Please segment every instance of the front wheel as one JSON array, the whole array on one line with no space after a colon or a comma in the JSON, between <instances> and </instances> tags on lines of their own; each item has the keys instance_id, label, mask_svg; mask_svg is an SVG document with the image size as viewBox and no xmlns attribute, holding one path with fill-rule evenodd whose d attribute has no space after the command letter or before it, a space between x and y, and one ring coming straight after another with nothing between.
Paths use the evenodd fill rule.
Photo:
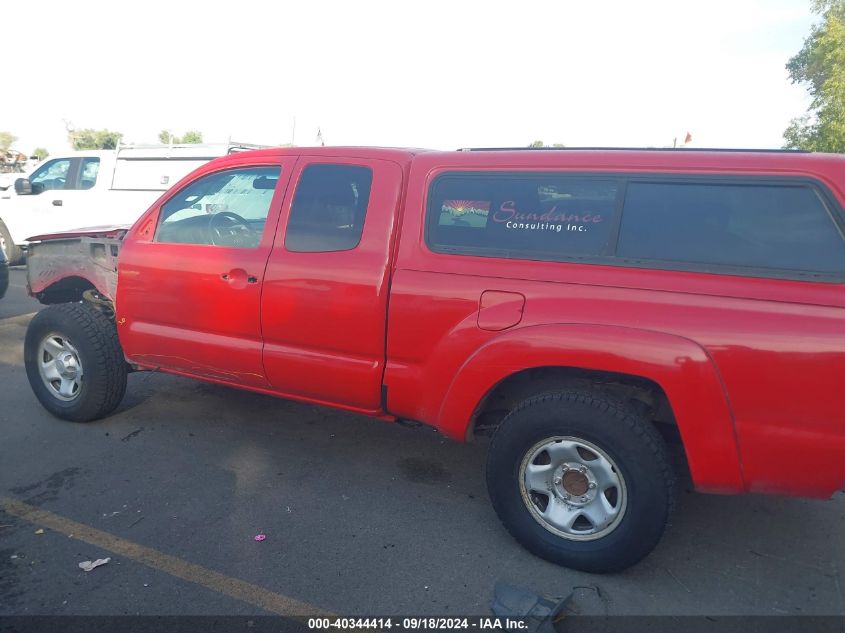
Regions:
<instances>
[{"instance_id":1,"label":"front wheel","mask_svg":"<svg viewBox=\"0 0 845 633\"><path fill-rule=\"evenodd\" d=\"M102 417L114 410L123 398L127 382L127 368L119 342L114 322L90 303L69 303L50 306L40 311L29 324L25 340L24 353L27 376L33 391L43 406L54 415L62 419L79 422L88 422Z\"/></svg>"},{"instance_id":2,"label":"front wheel","mask_svg":"<svg viewBox=\"0 0 845 633\"><path fill-rule=\"evenodd\" d=\"M487 484L492 503L505 527L528 550L547 560L567 567L595 573L618 571L635 564L654 548L665 530L673 500L674 478L663 440L653 426L633 409L604 395L586 392L560 392L540 395L523 402L508 415L496 431L488 453Z\"/></svg>"}]
</instances>

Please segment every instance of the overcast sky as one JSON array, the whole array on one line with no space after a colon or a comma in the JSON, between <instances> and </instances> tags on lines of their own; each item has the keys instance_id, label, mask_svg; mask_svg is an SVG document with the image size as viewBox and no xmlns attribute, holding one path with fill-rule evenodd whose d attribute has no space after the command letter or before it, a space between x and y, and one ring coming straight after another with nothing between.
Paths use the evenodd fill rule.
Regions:
<instances>
[{"instance_id":1,"label":"overcast sky","mask_svg":"<svg viewBox=\"0 0 845 633\"><path fill-rule=\"evenodd\" d=\"M808 102L804 88L790 85L784 64L800 47L816 17L809 12L810 0L645 0L468 2L461 0L349 1L147 0L140 2L42 0L37 2L3 1L5 69L0 96L0 128L18 136L21 152L45 145L53 155L67 148L64 119L76 126L118 130L128 142L155 142L159 131L199 129L208 141L238 140L270 144L291 143L295 118L295 144L314 145L319 127L327 144L411 146L451 149L466 146L524 146L536 139L573 146L669 146L690 131L695 147L779 147L789 119L804 112Z\"/></svg>"}]
</instances>

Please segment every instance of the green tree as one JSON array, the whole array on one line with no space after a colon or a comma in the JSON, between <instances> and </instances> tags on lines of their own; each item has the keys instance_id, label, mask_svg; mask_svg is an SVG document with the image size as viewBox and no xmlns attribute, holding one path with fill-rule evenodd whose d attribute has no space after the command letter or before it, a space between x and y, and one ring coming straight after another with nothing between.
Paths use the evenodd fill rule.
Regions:
<instances>
[{"instance_id":1,"label":"green tree","mask_svg":"<svg viewBox=\"0 0 845 633\"><path fill-rule=\"evenodd\" d=\"M566 146L561 143L554 143L551 145L547 145L541 140L536 140L527 146L530 148L549 148L547 147L556 148L563 148Z\"/></svg>"},{"instance_id":2,"label":"green tree","mask_svg":"<svg viewBox=\"0 0 845 633\"><path fill-rule=\"evenodd\" d=\"M49 156L48 150L42 147L34 149L32 155L35 156L40 162Z\"/></svg>"},{"instance_id":3,"label":"green tree","mask_svg":"<svg viewBox=\"0 0 845 633\"><path fill-rule=\"evenodd\" d=\"M184 134L180 140L181 144L201 144L203 141L203 136L201 132L194 130L189 130Z\"/></svg>"},{"instance_id":4,"label":"green tree","mask_svg":"<svg viewBox=\"0 0 845 633\"><path fill-rule=\"evenodd\" d=\"M177 144L199 144L203 142L203 136L201 132L196 130L189 130L181 137L174 135L168 130L162 130L159 134L158 138L161 143L166 144L172 143Z\"/></svg>"},{"instance_id":5,"label":"green tree","mask_svg":"<svg viewBox=\"0 0 845 633\"><path fill-rule=\"evenodd\" d=\"M784 133L785 147L816 151L845 153L845 0L813 0L813 11L821 16L821 22L815 25L798 53L790 59L786 66L792 82L805 85L812 99L808 112L792 120Z\"/></svg>"},{"instance_id":6,"label":"green tree","mask_svg":"<svg viewBox=\"0 0 845 633\"><path fill-rule=\"evenodd\" d=\"M0 131L0 151L4 152L10 149L13 144L19 139L11 133L7 131Z\"/></svg>"},{"instance_id":7,"label":"green tree","mask_svg":"<svg viewBox=\"0 0 845 633\"><path fill-rule=\"evenodd\" d=\"M68 134L71 145L76 150L109 149L116 149L122 137L122 133L110 131L106 129L100 130L96 130L89 128L78 130L70 130Z\"/></svg>"}]
</instances>

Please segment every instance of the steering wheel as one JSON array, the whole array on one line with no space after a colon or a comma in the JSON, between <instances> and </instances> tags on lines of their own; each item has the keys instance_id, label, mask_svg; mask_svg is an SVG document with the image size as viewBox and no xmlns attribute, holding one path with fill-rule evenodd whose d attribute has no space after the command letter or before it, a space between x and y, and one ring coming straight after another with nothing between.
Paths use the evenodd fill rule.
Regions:
<instances>
[{"instance_id":1,"label":"steering wheel","mask_svg":"<svg viewBox=\"0 0 845 633\"><path fill-rule=\"evenodd\" d=\"M235 213L227 211L224 211L210 215L208 229L210 242L214 245L237 246L254 246L256 234L244 218Z\"/></svg>"}]
</instances>

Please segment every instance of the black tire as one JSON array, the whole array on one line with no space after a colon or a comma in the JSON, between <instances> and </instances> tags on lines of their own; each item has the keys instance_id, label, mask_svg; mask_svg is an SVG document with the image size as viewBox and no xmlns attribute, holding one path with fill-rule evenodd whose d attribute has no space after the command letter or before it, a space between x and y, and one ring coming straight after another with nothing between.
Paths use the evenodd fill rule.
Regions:
<instances>
[{"instance_id":1,"label":"black tire","mask_svg":"<svg viewBox=\"0 0 845 633\"><path fill-rule=\"evenodd\" d=\"M37 398L48 411L59 418L76 422L87 422L104 417L116 408L124 396L127 382L127 367L118 338L115 323L94 306L86 302L53 305L41 310L30 322L26 333L24 352L26 371L31 386ZM77 391L70 400L63 400L46 384L39 369L41 344L49 335L57 335L71 343L76 352L83 371Z\"/></svg>"},{"instance_id":2,"label":"black tire","mask_svg":"<svg viewBox=\"0 0 845 633\"><path fill-rule=\"evenodd\" d=\"M8 229L1 219L0 221L0 247L3 247L6 253L10 265L17 265L23 263L24 257L22 249L15 244Z\"/></svg>"},{"instance_id":3,"label":"black tire","mask_svg":"<svg viewBox=\"0 0 845 633\"><path fill-rule=\"evenodd\" d=\"M524 401L508 414L494 434L488 454L486 477L489 495L500 520L515 539L535 555L565 567L596 573L619 571L639 562L657 545L667 525L674 498L674 476L663 439L651 423L625 404L599 393L569 391L543 394ZM586 522L586 530L594 530L593 540L574 540L580 537L551 531L541 521L551 502L557 504L558 517L577 510L562 498L572 491L563 487L564 478L550 486L543 509L543 494L528 492L523 497L523 487L520 481L523 463L532 464L529 455L540 455L534 463L545 467L545 457L536 453L538 446L555 446L549 442L562 437L585 441L604 452L609 459L595 464L614 464L610 474L619 478L624 494L610 489L607 494L619 504L621 493L625 501L608 533ZM567 458L566 465L574 460Z\"/></svg>"}]
</instances>

